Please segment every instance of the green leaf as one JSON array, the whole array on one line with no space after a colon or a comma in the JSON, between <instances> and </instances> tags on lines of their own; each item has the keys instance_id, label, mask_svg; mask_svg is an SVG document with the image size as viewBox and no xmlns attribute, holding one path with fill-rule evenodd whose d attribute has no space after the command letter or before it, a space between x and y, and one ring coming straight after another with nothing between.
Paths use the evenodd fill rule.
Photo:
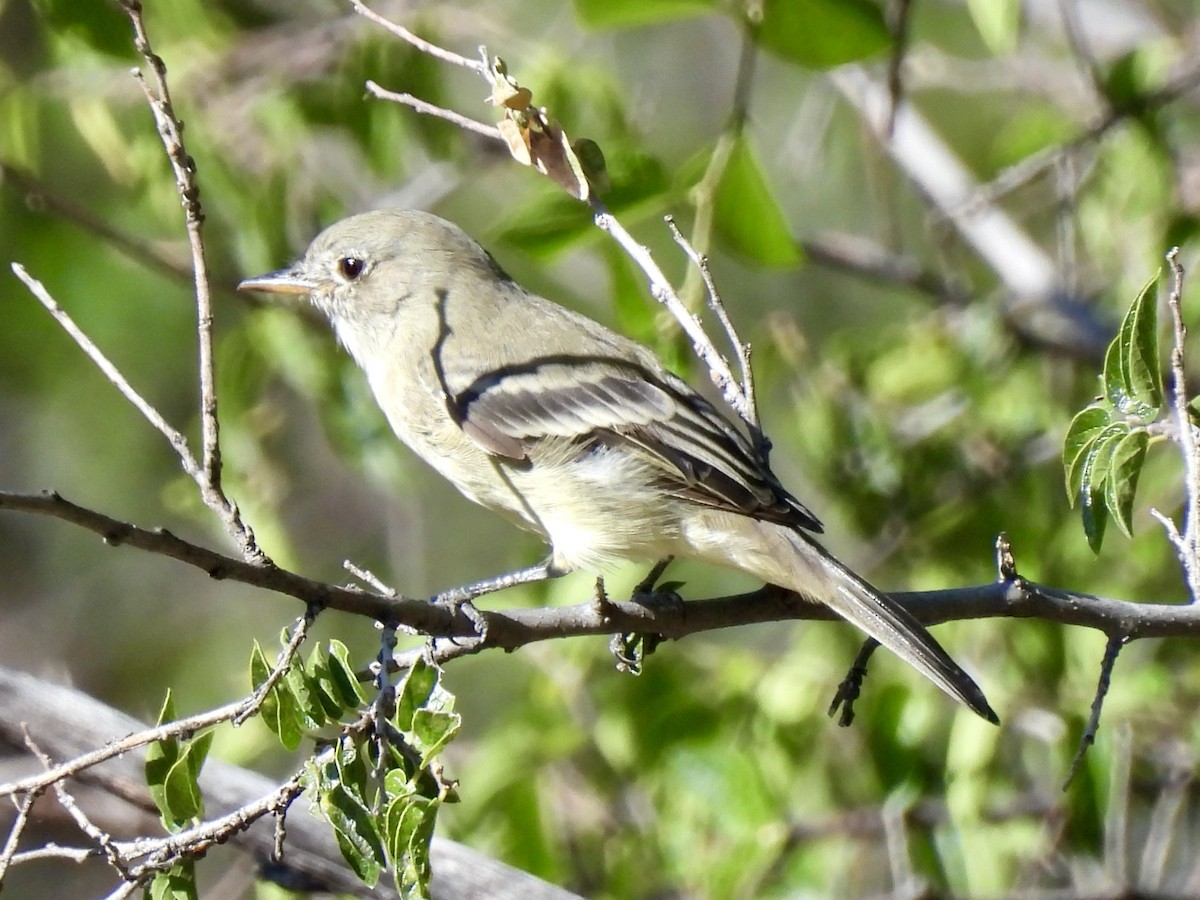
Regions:
<instances>
[{"instance_id":1,"label":"green leaf","mask_svg":"<svg viewBox=\"0 0 1200 900\"><path fill-rule=\"evenodd\" d=\"M392 768L387 771L384 777L384 792L390 798L405 796L416 793L417 787L413 778L401 768Z\"/></svg>"},{"instance_id":2,"label":"green leaf","mask_svg":"<svg viewBox=\"0 0 1200 900\"><path fill-rule=\"evenodd\" d=\"M438 669L427 662L423 657L419 657L408 671L397 689L396 702L396 710L393 721L400 730L408 732L413 730L413 724L415 712L427 703L438 680Z\"/></svg>"},{"instance_id":3,"label":"green leaf","mask_svg":"<svg viewBox=\"0 0 1200 900\"><path fill-rule=\"evenodd\" d=\"M1064 440L1063 457L1068 497L1073 506L1081 490L1085 463L1093 445L1105 428L1111 424L1111 413L1106 407L1090 406L1077 414L1072 420Z\"/></svg>"},{"instance_id":4,"label":"green leaf","mask_svg":"<svg viewBox=\"0 0 1200 900\"><path fill-rule=\"evenodd\" d=\"M299 746L302 738L301 720L297 706L297 699L291 691L277 683L267 694L259 708L264 724L277 736L284 747L292 751ZM260 646L255 640L252 650L250 665L250 679L255 691L269 679L272 668Z\"/></svg>"},{"instance_id":5,"label":"green leaf","mask_svg":"<svg viewBox=\"0 0 1200 900\"><path fill-rule=\"evenodd\" d=\"M349 652L345 644L332 639L329 643L329 668L330 676L338 697L345 708L355 709L366 702L366 696L356 676L349 658Z\"/></svg>"},{"instance_id":6,"label":"green leaf","mask_svg":"<svg viewBox=\"0 0 1200 900\"><path fill-rule=\"evenodd\" d=\"M173 833L203 814L203 803L198 783L199 774L212 743L213 732L204 732L192 740L183 742L173 736L152 742L147 748L144 769L147 783L152 799L159 811L165 828ZM177 715L171 692L169 690L158 715L157 725L162 725L176 719Z\"/></svg>"},{"instance_id":7,"label":"green leaf","mask_svg":"<svg viewBox=\"0 0 1200 900\"><path fill-rule=\"evenodd\" d=\"M1016 48L1020 31L1021 17L1021 0L967 0L967 7L976 28L985 44L994 55L1002 55L1012 53Z\"/></svg>"},{"instance_id":8,"label":"green leaf","mask_svg":"<svg viewBox=\"0 0 1200 900\"><path fill-rule=\"evenodd\" d=\"M755 33L756 40L765 49L788 61L807 67L823 69L881 54L890 44L891 38L880 5L866 0L765 0L762 21Z\"/></svg>"},{"instance_id":9,"label":"green leaf","mask_svg":"<svg viewBox=\"0 0 1200 900\"><path fill-rule=\"evenodd\" d=\"M319 798L320 808L333 827L338 844L343 856L359 878L369 887L374 887L386 863L382 841L374 823L374 816L353 796L340 785L336 785L330 789L322 791Z\"/></svg>"},{"instance_id":10,"label":"green leaf","mask_svg":"<svg viewBox=\"0 0 1200 900\"><path fill-rule=\"evenodd\" d=\"M280 685L280 690L287 690L295 700L298 723L303 730L314 731L322 727L326 721L324 709L318 696L319 690L314 687L302 666L293 663L285 674Z\"/></svg>"},{"instance_id":11,"label":"green leaf","mask_svg":"<svg viewBox=\"0 0 1200 900\"><path fill-rule=\"evenodd\" d=\"M1103 79L1103 87L1106 98L1114 111L1137 114L1145 111L1153 94L1164 87L1171 71L1167 62L1170 57L1151 43L1135 47L1119 56L1109 63Z\"/></svg>"},{"instance_id":12,"label":"green leaf","mask_svg":"<svg viewBox=\"0 0 1200 900\"><path fill-rule=\"evenodd\" d=\"M250 678L252 690L257 691L266 681L270 674L271 668L260 645L256 638L253 642L250 664Z\"/></svg>"},{"instance_id":13,"label":"green leaf","mask_svg":"<svg viewBox=\"0 0 1200 900\"><path fill-rule=\"evenodd\" d=\"M1104 397L1107 402L1116 409L1120 410L1127 400L1126 378L1122 368L1124 360L1121 351L1119 334L1110 343L1106 350L1102 378L1104 389Z\"/></svg>"},{"instance_id":14,"label":"green leaf","mask_svg":"<svg viewBox=\"0 0 1200 900\"><path fill-rule=\"evenodd\" d=\"M156 721L156 726L161 726L175 720L178 716L174 703L172 692L168 689L163 703Z\"/></svg>"},{"instance_id":15,"label":"green leaf","mask_svg":"<svg viewBox=\"0 0 1200 900\"><path fill-rule=\"evenodd\" d=\"M1127 425L1119 423L1110 426L1097 438L1085 461L1080 495L1082 520L1089 545L1093 551L1098 553L1101 546L1107 522L1107 510L1105 490L1105 482L1108 475L1113 452L1129 430Z\"/></svg>"},{"instance_id":16,"label":"green leaf","mask_svg":"<svg viewBox=\"0 0 1200 900\"><path fill-rule=\"evenodd\" d=\"M429 761L455 736L461 726L461 716L457 713L437 711L426 709L418 709L413 716L412 729L418 748L422 753L422 766L428 765Z\"/></svg>"},{"instance_id":17,"label":"green leaf","mask_svg":"<svg viewBox=\"0 0 1200 900\"><path fill-rule=\"evenodd\" d=\"M1105 481L1106 489L1105 497L1107 506L1121 529L1127 536L1132 537L1132 508L1149 441L1149 433L1143 429L1136 429L1122 438L1114 447L1109 463L1109 471Z\"/></svg>"},{"instance_id":18,"label":"green leaf","mask_svg":"<svg viewBox=\"0 0 1200 900\"><path fill-rule=\"evenodd\" d=\"M389 803L385 816L385 827L388 850L395 869L399 889L403 897L428 897L430 874L429 846L432 839L439 802L425 798L413 797L397 797Z\"/></svg>"},{"instance_id":19,"label":"green leaf","mask_svg":"<svg viewBox=\"0 0 1200 900\"><path fill-rule=\"evenodd\" d=\"M348 737L342 737L336 746L335 761L338 782L343 789L358 797L364 806L369 806L366 799L370 789L371 768L366 759L363 744Z\"/></svg>"},{"instance_id":20,"label":"green leaf","mask_svg":"<svg viewBox=\"0 0 1200 900\"><path fill-rule=\"evenodd\" d=\"M1144 410L1140 413L1145 421L1153 421L1163 404L1163 392L1159 354L1157 313L1158 281L1161 273L1157 273L1144 287L1123 320L1119 335L1125 360L1123 367L1130 395Z\"/></svg>"},{"instance_id":21,"label":"green leaf","mask_svg":"<svg viewBox=\"0 0 1200 900\"><path fill-rule=\"evenodd\" d=\"M1081 509L1083 526L1090 547L1095 554L1100 552L1107 521L1107 509L1101 485L1101 489L1090 489L1082 495Z\"/></svg>"},{"instance_id":22,"label":"green leaf","mask_svg":"<svg viewBox=\"0 0 1200 900\"><path fill-rule=\"evenodd\" d=\"M329 656L324 644L318 644L306 662L306 670L310 690L321 706L328 720L335 721L339 719L345 710L340 698L340 694L332 678Z\"/></svg>"},{"instance_id":23,"label":"green leaf","mask_svg":"<svg viewBox=\"0 0 1200 900\"><path fill-rule=\"evenodd\" d=\"M177 830L201 815L203 811L203 803L198 784L191 777L190 769L185 759L181 759L169 768L164 783L165 810L163 814L173 820L168 830Z\"/></svg>"},{"instance_id":24,"label":"green leaf","mask_svg":"<svg viewBox=\"0 0 1200 900\"><path fill-rule=\"evenodd\" d=\"M799 248L774 197L759 163L745 136L737 137L714 196L714 221L717 233L731 249L748 258L765 265L794 265L802 259Z\"/></svg>"},{"instance_id":25,"label":"green leaf","mask_svg":"<svg viewBox=\"0 0 1200 900\"><path fill-rule=\"evenodd\" d=\"M1157 275L1142 290L1124 317L1118 333L1106 352L1103 377L1106 399L1124 415L1138 417L1147 422L1156 419L1163 402L1163 394L1158 349L1157 322Z\"/></svg>"},{"instance_id":26,"label":"green leaf","mask_svg":"<svg viewBox=\"0 0 1200 900\"><path fill-rule=\"evenodd\" d=\"M178 826L185 825L204 815L203 799L198 782L198 777L213 740L213 732L209 731L190 741L184 743L178 756L165 775L163 790L169 814Z\"/></svg>"},{"instance_id":27,"label":"green leaf","mask_svg":"<svg viewBox=\"0 0 1200 900\"><path fill-rule=\"evenodd\" d=\"M613 28L642 26L715 12L716 5L714 0L575 0L574 6L580 21L588 28Z\"/></svg>"},{"instance_id":28,"label":"green leaf","mask_svg":"<svg viewBox=\"0 0 1200 900\"><path fill-rule=\"evenodd\" d=\"M157 872L144 894L151 900L199 900L195 877L195 867L194 860L189 859L164 872Z\"/></svg>"},{"instance_id":29,"label":"green leaf","mask_svg":"<svg viewBox=\"0 0 1200 900\"><path fill-rule=\"evenodd\" d=\"M181 818L176 812L172 804L172 798L167 788L167 781L172 769L178 762L181 754L179 742L175 737L168 737L161 740L151 742L147 747L144 769L146 780L151 797L159 812L165 828L171 831L179 830ZM169 689L157 719L157 725L162 725L177 718L171 693Z\"/></svg>"}]
</instances>

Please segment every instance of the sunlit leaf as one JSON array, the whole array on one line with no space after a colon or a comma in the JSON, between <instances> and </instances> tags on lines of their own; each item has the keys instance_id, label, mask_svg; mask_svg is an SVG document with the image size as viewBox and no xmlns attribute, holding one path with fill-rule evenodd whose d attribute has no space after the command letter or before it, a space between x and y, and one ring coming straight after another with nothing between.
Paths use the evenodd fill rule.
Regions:
<instances>
[{"instance_id":1,"label":"sunlit leaf","mask_svg":"<svg viewBox=\"0 0 1200 900\"><path fill-rule=\"evenodd\" d=\"M1106 407L1091 406L1076 414L1071 423L1064 441L1063 456L1068 497L1073 505L1080 492L1087 456L1093 445L1104 429L1111 424L1111 414Z\"/></svg>"},{"instance_id":2,"label":"sunlit leaf","mask_svg":"<svg viewBox=\"0 0 1200 900\"><path fill-rule=\"evenodd\" d=\"M385 818L386 836L389 853L396 870L398 885L403 895L423 898L428 896L430 874L429 855L429 845L432 838L439 803L425 798L413 797L401 797L395 799L389 804Z\"/></svg>"},{"instance_id":3,"label":"sunlit leaf","mask_svg":"<svg viewBox=\"0 0 1200 900\"><path fill-rule=\"evenodd\" d=\"M164 825L169 831L177 830L183 817L178 815L172 803L172 797L167 788L167 781L173 767L178 763L181 753L179 740L174 737L167 737L150 743L147 747L144 765L144 773L151 797L159 811ZM160 726L176 719L176 711L171 692L168 690L158 716L156 724Z\"/></svg>"},{"instance_id":4,"label":"sunlit leaf","mask_svg":"<svg viewBox=\"0 0 1200 900\"><path fill-rule=\"evenodd\" d=\"M1085 461L1080 495L1082 519L1089 545L1094 552L1099 552L1108 520L1105 487L1105 482L1109 473L1112 454L1128 432L1128 426L1122 423L1110 426L1102 432L1095 442Z\"/></svg>"},{"instance_id":5,"label":"sunlit leaf","mask_svg":"<svg viewBox=\"0 0 1200 900\"><path fill-rule=\"evenodd\" d=\"M1125 357L1121 350L1119 335L1109 345L1106 351L1102 376L1105 398L1116 410L1121 410L1128 405L1128 397L1127 378L1123 368L1125 361Z\"/></svg>"},{"instance_id":6,"label":"sunlit leaf","mask_svg":"<svg viewBox=\"0 0 1200 900\"><path fill-rule=\"evenodd\" d=\"M189 858L166 872L157 872L146 890L146 896L152 900L198 900L198 893L195 876L195 862Z\"/></svg>"},{"instance_id":7,"label":"sunlit leaf","mask_svg":"<svg viewBox=\"0 0 1200 900\"><path fill-rule=\"evenodd\" d=\"M1149 441L1149 434L1143 429L1137 429L1123 437L1114 447L1109 462L1109 472L1105 482L1106 503L1121 530L1128 536L1132 536L1132 508Z\"/></svg>"},{"instance_id":8,"label":"sunlit leaf","mask_svg":"<svg viewBox=\"0 0 1200 900\"><path fill-rule=\"evenodd\" d=\"M344 857L359 878L369 887L373 887L377 882L386 862L383 846L374 822L374 817L360 802L341 786L337 785L331 789L322 791L320 797L320 809L333 826L338 845Z\"/></svg>"},{"instance_id":9,"label":"sunlit leaf","mask_svg":"<svg viewBox=\"0 0 1200 900\"><path fill-rule=\"evenodd\" d=\"M326 718L318 693L301 664L294 661L285 674L279 685L279 689L288 691L295 701L298 721L303 730L315 731L325 724Z\"/></svg>"},{"instance_id":10,"label":"sunlit leaf","mask_svg":"<svg viewBox=\"0 0 1200 900\"><path fill-rule=\"evenodd\" d=\"M213 739L213 733L209 731L192 740L182 743L180 756L171 766L165 778L164 791L172 817L181 825L202 817L204 813L204 804L198 781L199 774Z\"/></svg>"},{"instance_id":11,"label":"sunlit leaf","mask_svg":"<svg viewBox=\"0 0 1200 900\"><path fill-rule=\"evenodd\" d=\"M402 731L411 731L413 727L413 719L415 712L427 702L437 682L438 672L436 668L428 663L423 657L419 657L413 664L398 687L396 695L396 710L393 720Z\"/></svg>"},{"instance_id":12,"label":"sunlit leaf","mask_svg":"<svg viewBox=\"0 0 1200 900\"><path fill-rule=\"evenodd\" d=\"M413 716L412 730L422 754L422 765L426 765L457 733L461 725L461 716L456 713L450 713L425 709L418 709Z\"/></svg>"},{"instance_id":13,"label":"sunlit leaf","mask_svg":"<svg viewBox=\"0 0 1200 900\"><path fill-rule=\"evenodd\" d=\"M993 54L1001 55L1010 53L1016 49L1020 28L1022 10L1020 0L967 0L967 8L984 43Z\"/></svg>"},{"instance_id":14,"label":"sunlit leaf","mask_svg":"<svg viewBox=\"0 0 1200 900\"><path fill-rule=\"evenodd\" d=\"M1147 421L1153 421L1163 403L1163 393L1158 344L1157 293L1159 275L1157 274L1144 287L1124 318L1118 335L1124 360L1122 367L1130 397L1136 405L1136 413Z\"/></svg>"},{"instance_id":15,"label":"sunlit leaf","mask_svg":"<svg viewBox=\"0 0 1200 900\"><path fill-rule=\"evenodd\" d=\"M1148 422L1156 418L1163 402L1161 374L1159 366L1157 326L1157 276L1145 286L1124 317L1119 331L1106 352L1103 377L1106 399L1118 410L1126 415L1136 416Z\"/></svg>"},{"instance_id":16,"label":"sunlit leaf","mask_svg":"<svg viewBox=\"0 0 1200 900\"><path fill-rule=\"evenodd\" d=\"M356 797L365 806L369 805L367 798L371 790L370 782L372 769L365 757L362 744L344 736L337 744L334 760L339 782L342 788Z\"/></svg>"},{"instance_id":17,"label":"sunlit leaf","mask_svg":"<svg viewBox=\"0 0 1200 900\"><path fill-rule=\"evenodd\" d=\"M294 700L290 696L282 697L276 688L267 693L259 708L259 713L264 723L280 740L283 745L289 749L295 749L299 744L301 738L300 731L293 712ZM267 660L260 645L254 641L250 663L250 678L253 689L256 690L266 682L272 670L272 666Z\"/></svg>"},{"instance_id":18,"label":"sunlit leaf","mask_svg":"<svg viewBox=\"0 0 1200 900\"><path fill-rule=\"evenodd\" d=\"M744 136L736 139L726 166L716 190L714 223L718 234L731 249L748 258L765 265L793 265L800 261L801 253L748 140Z\"/></svg>"},{"instance_id":19,"label":"sunlit leaf","mask_svg":"<svg viewBox=\"0 0 1200 900\"><path fill-rule=\"evenodd\" d=\"M765 49L787 60L807 67L824 69L880 54L890 45L891 38L880 5L869 0L765 0L761 25L756 31L757 42Z\"/></svg>"}]
</instances>

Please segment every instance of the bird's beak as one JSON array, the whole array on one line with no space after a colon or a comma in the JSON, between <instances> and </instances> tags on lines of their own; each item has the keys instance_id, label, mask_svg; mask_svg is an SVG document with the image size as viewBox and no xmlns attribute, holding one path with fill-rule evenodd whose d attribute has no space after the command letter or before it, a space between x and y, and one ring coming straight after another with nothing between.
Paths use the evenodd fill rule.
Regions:
<instances>
[{"instance_id":1,"label":"bird's beak","mask_svg":"<svg viewBox=\"0 0 1200 900\"><path fill-rule=\"evenodd\" d=\"M315 291L319 286L310 278L305 276L299 266L292 266L243 280L238 284L237 289L244 291L258 291L272 293L294 295L307 295Z\"/></svg>"}]
</instances>

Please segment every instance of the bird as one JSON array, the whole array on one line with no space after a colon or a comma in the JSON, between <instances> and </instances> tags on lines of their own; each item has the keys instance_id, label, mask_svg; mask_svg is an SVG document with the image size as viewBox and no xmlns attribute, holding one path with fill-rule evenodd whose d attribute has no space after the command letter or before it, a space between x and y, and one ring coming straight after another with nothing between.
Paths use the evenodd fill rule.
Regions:
<instances>
[{"instance_id":1,"label":"bird","mask_svg":"<svg viewBox=\"0 0 1200 900\"><path fill-rule=\"evenodd\" d=\"M667 368L652 350L575 311L531 292L512 279L483 247L452 222L422 210L382 209L349 216L320 232L300 259L287 267L239 282L239 290L303 295L328 319L339 342L357 362L397 437L467 497L544 540L551 551L543 563L488 582L489 590L577 571L605 572L620 562L691 558L739 570L830 608L983 718L999 722L981 689L910 612L831 555L814 537L824 529L817 517L779 482L763 452L731 418Z\"/></svg>"}]
</instances>

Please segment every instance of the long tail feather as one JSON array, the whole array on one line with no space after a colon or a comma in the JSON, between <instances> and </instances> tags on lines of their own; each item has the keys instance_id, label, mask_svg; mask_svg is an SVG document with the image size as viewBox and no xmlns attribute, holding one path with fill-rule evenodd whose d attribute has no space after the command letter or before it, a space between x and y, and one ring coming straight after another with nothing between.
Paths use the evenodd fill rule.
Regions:
<instances>
[{"instance_id":1,"label":"long tail feather","mask_svg":"<svg viewBox=\"0 0 1200 900\"><path fill-rule=\"evenodd\" d=\"M904 608L834 558L818 543L803 533L772 523L754 522L754 529L767 546L760 546L750 566L745 555L736 552L732 557L740 568L752 570L767 580L796 591L808 599L825 605L908 663L949 695L992 723L999 721L979 686L946 652L920 622Z\"/></svg>"}]
</instances>

